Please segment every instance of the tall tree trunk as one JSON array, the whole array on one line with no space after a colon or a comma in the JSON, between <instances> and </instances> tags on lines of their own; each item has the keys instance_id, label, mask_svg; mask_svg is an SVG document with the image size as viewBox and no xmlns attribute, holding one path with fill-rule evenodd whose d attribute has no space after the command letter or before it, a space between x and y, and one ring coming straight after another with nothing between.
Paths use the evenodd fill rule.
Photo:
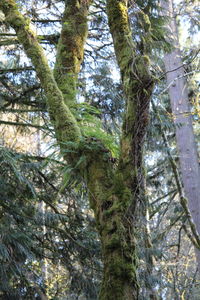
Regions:
<instances>
[{"instance_id":1,"label":"tall tree trunk","mask_svg":"<svg viewBox=\"0 0 200 300\"><path fill-rule=\"evenodd\" d=\"M142 210L145 210L144 182L143 165L143 149L144 139L148 122L148 115L149 103L153 87L153 81L149 69L149 58L145 55L138 55L136 52L129 23L128 10L128 1L124 0L120 1L111 0L107 0L107 12L110 30L113 40L116 57L120 70L124 93L126 101L125 114L123 124L121 142L121 153L119 161L119 165L115 173L112 200L110 204L110 208L106 210L107 218L106 223L110 226L109 231L103 233L102 237L104 264L104 276L102 288L100 296L101 300L118 299L122 300L129 299L138 299L139 290L136 273L137 265L136 242L136 235L138 232L139 219L142 215Z\"/></svg>"},{"instance_id":2,"label":"tall tree trunk","mask_svg":"<svg viewBox=\"0 0 200 300\"><path fill-rule=\"evenodd\" d=\"M170 33L170 42L174 48L172 52L165 55L164 62L167 75L167 81L174 123L176 127L176 138L179 155L181 173L185 195L188 201L188 206L198 233L200 235L200 194L199 190L200 186L200 169L198 159L197 147L195 141L192 122L192 117L189 106L187 84L183 75L185 75L178 38L177 27L172 0L168 1L162 1L163 14L170 17L169 29ZM200 253L197 249L197 257L198 267L200 271Z\"/></svg>"}]
</instances>

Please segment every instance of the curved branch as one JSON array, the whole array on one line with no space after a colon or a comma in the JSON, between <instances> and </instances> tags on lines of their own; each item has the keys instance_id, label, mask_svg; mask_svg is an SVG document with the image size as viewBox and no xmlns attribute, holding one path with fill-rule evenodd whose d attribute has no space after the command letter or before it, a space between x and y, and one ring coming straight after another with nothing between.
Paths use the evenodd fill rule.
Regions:
<instances>
[{"instance_id":1,"label":"curved branch","mask_svg":"<svg viewBox=\"0 0 200 300\"><path fill-rule=\"evenodd\" d=\"M46 58L44 52L42 48L38 42L36 34L30 29L30 21L23 16L19 11L17 5L14 0L3 0L0 4L0 8L5 15L5 20L11 27L15 29L18 39L23 46L26 53L35 68L38 77L45 92L49 109L50 116L54 126L57 138L62 148L64 143L68 141L75 141L79 139L81 135L80 130L74 117L67 106L64 102L63 96L55 80Z\"/></svg>"}]
</instances>

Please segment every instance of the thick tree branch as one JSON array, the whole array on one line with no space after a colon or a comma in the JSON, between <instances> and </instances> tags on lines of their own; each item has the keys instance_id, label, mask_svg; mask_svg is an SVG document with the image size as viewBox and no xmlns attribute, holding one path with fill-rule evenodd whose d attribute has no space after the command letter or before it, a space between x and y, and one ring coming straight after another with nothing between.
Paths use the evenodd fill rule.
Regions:
<instances>
[{"instance_id":1,"label":"thick tree branch","mask_svg":"<svg viewBox=\"0 0 200 300\"><path fill-rule=\"evenodd\" d=\"M73 104L76 98L76 92L77 78L80 71L80 67L83 60L84 52L84 47L88 32L87 20L89 11L89 6L93 0L80 0L82 1L75 0L71 0L66 3L62 23L62 28L61 33L58 44L57 51L57 55L54 73L57 83L64 96L65 100L68 105Z\"/></svg>"},{"instance_id":2,"label":"thick tree branch","mask_svg":"<svg viewBox=\"0 0 200 300\"><path fill-rule=\"evenodd\" d=\"M14 28L17 34L18 39L22 44L28 57L30 58L35 68L37 75L39 78L46 95L50 114L52 121L54 125L58 141L60 142L61 146L68 141L75 141L79 139L80 135L80 130L74 117L67 106L65 105L62 93L58 87L43 51L42 47L39 45L36 34L31 30L29 25L30 21L24 17L19 11L17 5L14 0L5 0L0 2L0 8L5 15L5 20L7 24Z\"/></svg>"}]
</instances>

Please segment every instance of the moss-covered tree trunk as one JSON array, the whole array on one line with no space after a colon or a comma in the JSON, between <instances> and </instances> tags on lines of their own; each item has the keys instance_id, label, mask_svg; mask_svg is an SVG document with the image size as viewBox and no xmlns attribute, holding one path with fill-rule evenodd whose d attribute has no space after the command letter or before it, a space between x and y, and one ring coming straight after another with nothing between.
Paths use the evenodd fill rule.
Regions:
<instances>
[{"instance_id":1,"label":"moss-covered tree trunk","mask_svg":"<svg viewBox=\"0 0 200 300\"><path fill-rule=\"evenodd\" d=\"M42 49L38 42L36 35L30 30L29 23L19 12L15 0L1 0L0 8L5 14L7 23L15 29L19 40L24 47L27 56L31 59L46 95L51 118L61 150L64 151L69 142L80 143L79 155L83 150L86 161L83 172L81 165L78 171L86 177L89 197L91 207L94 211L96 222L102 245L102 256L104 265L103 278L99 300L131 300L138 299L139 285L137 278L136 232L140 213L145 207L144 203L145 199L144 194L142 152L146 127L148 123L148 107L153 85L149 70L149 60L147 56L136 54L128 19L127 1L107 0L107 11L110 29L113 39L115 51L121 75L126 103L121 142L121 153L118 166L114 168L110 159L111 155L101 141L88 138L84 138L78 125L70 109L75 100L77 77L83 57L84 42L87 36L87 27L88 1L84 0L80 1L74 0L67 1L63 19L62 31L59 43L54 75L50 69ZM64 158L72 163L77 161L76 153L65 151ZM93 143L95 147L91 147Z\"/></svg>"},{"instance_id":2,"label":"moss-covered tree trunk","mask_svg":"<svg viewBox=\"0 0 200 300\"><path fill-rule=\"evenodd\" d=\"M137 280L137 272L136 235L139 218L142 214L142 209L145 209L145 205L143 163L142 159L143 155L143 146L146 129L148 122L148 116L149 102L152 91L153 83L152 78L149 72L149 58L146 56L137 56L129 23L127 3L129 2L125 0L119 1L111 0L107 0L107 9L110 31L112 35L117 61L120 69L126 103L121 142L121 153L118 167L114 175L114 179L111 197L105 203L103 215L104 217L103 221L102 232L100 232L103 250L104 270L104 277L100 297L101 300L108 299L138 299L139 288L139 284Z\"/></svg>"}]
</instances>

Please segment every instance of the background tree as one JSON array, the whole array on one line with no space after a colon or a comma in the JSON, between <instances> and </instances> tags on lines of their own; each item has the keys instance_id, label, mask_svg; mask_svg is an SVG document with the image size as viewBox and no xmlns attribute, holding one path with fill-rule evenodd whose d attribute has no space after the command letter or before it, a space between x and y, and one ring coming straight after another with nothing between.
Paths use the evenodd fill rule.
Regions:
<instances>
[{"instance_id":1,"label":"background tree","mask_svg":"<svg viewBox=\"0 0 200 300\"><path fill-rule=\"evenodd\" d=\"M170 98L174 122L176 126L176 137L179 153L179 157L184 190L186 198L188 199L188 204L198 235L200 231L199 226L199 206L200 200L199 196L200 172L198 156L192 122L192 115L190 111L190 107L188 97L188 93L187 84L184 77L185 73L181 56L180 46L178 40L178 35L176 21L173 7L173 3L172 1L167 4L163 2L162 4L163 8L171 20L170 25L171 42L174 48L174 50L170 53L165 55L164 59ZM199 265L199 255L197 250L197 261ZM197 248L199 248L198 241L198 236L197 239ZM184 194L180 196L184 199Z\"/></svg>"}]
</instances>

